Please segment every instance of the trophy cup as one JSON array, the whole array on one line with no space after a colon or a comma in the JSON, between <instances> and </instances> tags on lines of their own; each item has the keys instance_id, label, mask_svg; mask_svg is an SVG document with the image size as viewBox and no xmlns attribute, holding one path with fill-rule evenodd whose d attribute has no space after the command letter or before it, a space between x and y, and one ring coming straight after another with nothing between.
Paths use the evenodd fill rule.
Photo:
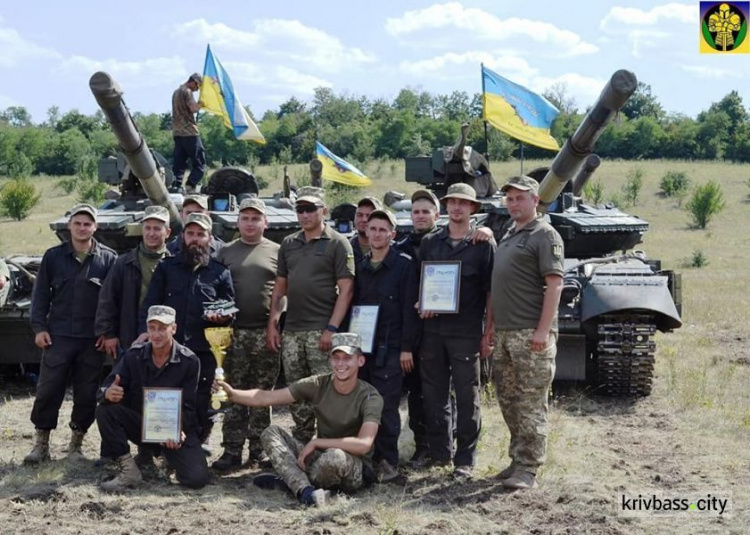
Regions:
<instances>
[{"instance_id":1,"label":"trophy cup","mask_svg":"<svg viewBox=\"0 0 750 535\"><path fill-rule=\"evenodd\" d=\"M223 365L226 355L226 350L230 347L233 329L229 327L211 327L204 330L206 339L209 344L216 361L217 365L215 372L215 379L225 381ZM228 401L227 393L221 388L211 395L211 407L215 410L220 409L222 404Z\"/></svg>"}]
</instances>

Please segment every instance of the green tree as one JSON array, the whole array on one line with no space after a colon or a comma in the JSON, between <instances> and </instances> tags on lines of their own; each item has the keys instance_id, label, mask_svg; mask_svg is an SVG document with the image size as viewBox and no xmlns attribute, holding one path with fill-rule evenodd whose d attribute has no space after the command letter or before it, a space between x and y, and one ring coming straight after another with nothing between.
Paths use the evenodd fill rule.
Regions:
<instances>
[{"instance_id":1,"label":"green tree","mask_svg":"<svg viewBox=\"0 0 750 535\"><path fill-rule=\"evenodd\" d=\"M712 180L707 183L699 186L694 190L692 195L685 207L690 213L693 219L694 224L699 228L704 229L714 216L720 213L725 208L725 203L720 185Z\"/></svg>"},{"instance_id":2,"label":"green tree","mask_svg":"<svg viewBox=\"0 0 750 535\"><path fill-rule=\"evenodd\" d=\"M631 119L636 119L644 117L649 117L659 121L664 117L665 113L663 108L651 91L651 86L641 81L640 80L634 93L628 100L621 110L622 114Z\"/></svg>"},{"instance_id":3,"label":"green tree","mask_svg":"<svg viewBox=\"0 0 750 535\"><path fill-rule=\"evenodd\" d=\"M0 122L4 122L13 127L28 127L32 126L32 121L31 116L25 107L19 106L10 106L5 111L0 113Z\"/></svg>"}]
</instances>

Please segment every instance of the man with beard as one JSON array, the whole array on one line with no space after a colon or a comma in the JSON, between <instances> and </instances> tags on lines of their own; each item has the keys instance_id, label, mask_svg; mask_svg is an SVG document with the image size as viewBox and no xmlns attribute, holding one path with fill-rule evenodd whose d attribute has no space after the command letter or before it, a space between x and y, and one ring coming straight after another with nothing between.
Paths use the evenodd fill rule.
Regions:
<instances>
[{"instance_id":1,"label":"man with beard","mask_svg":"<svg viewBox=\"0 0 750 535\"><path fill-rule=\"evenodd\" d=\"M104 360L101 351L104 347L104 338L95 336L94 319L100 289L117 256L113 250L99 243L93 237L97 227L97 210L89 204L78 204L71 210L68 225L71 240L46 250L33 288L30 320L37 346L43 350L40 372L31 418L36 430L36 442L34 448L24 459L24 464L37 464L50 460L49 447L50 431L56 428L60 409L69 381L73 387L73 408L69 425L72 432L67 454L70 460L82 458L81 447L85 434L95 418L96 396Z\"/></svg>"},{"instance_id":2,"label":"man with beard","mask_svg":"<svg viewBox=\"0 0 750 535\"><path fill-rule=\"evenodd\" d=\"M201 438L205 441L209 436L212 424L208 416L211 387L213 381L216 363L204 334L204 328L227 323L232 318L216 312L206 313L204 308L206 304L219 300L234 301L234 291L229 270L211 256L209 247L212 223L208 215L194 212L187 217L182 235L183 243L180 255L164 259L157 267L151 280L146 297L142 304L139 317L141 333L138 342L145 342L148 338L146 321L148 308L154 305L166 305L177 310L177 331L174 339L192 350L200 359L200 375L197 392L197 408L199 424L202 430Z\"/></svg>"},{"instance_id":3,"label":"man with beard","mask_svg":"<svg viewBox=\"0 0 750 535\"><path fill-rule=\"evenodd\" d=\"M374 211L383 209L383 205L377 198L368 196L363 198L358 202L355 214L355 228L357 233L350 240L354 256L355 266L361 262L370 249L369 241L367 235L367 227L370 214Z\"/></svg>"},{"instance_id":4,"label":"man with beard","mask_svg":"<svg viewBox=\"0 0 750 535\"><path fill-rule=\"evenodd\" d=\"M195 213L202 213L210 216L208 209L208 197L204 195L193 194L185 196L183 202L180 214L184 224L190 214ZM173 238L167 245L167 249L172 256L178 256L180 252L183 243L182 236L178 235ZM223 247L224 243L221 239L211 235L210 240L210 253L215 258L219 251Z\"/></svg>"}]
</instances>

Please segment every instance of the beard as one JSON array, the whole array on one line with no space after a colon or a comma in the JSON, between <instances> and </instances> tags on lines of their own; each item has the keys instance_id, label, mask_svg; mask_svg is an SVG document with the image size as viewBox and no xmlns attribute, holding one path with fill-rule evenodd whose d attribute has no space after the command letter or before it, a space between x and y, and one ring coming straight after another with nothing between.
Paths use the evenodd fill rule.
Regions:
<instances>
[{"instance_id":1,"label":"beard","mask_svg":"<svg viewBox=\"0 0 750 535\"><path fill-rule=\"evenodd\" d=\"M181 253L183 261L191 267L203 266L207 266L210 260L210 245L193 244L188 247L184 242Z\"/></svg>"}]
</instances>

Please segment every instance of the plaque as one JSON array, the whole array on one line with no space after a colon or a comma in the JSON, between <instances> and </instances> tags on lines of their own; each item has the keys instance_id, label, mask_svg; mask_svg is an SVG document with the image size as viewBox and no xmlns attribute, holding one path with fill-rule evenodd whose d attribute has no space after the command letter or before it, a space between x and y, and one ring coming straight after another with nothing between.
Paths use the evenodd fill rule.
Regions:
<instances>
[{"instance_id":1,"label":"plaque","mask_svg":"<svg viewBox=\"0 0 750 535\"><path fill-rule=\"evenodd\" d=\"M459 300L461 265L461 261L422 261L420 284L419 301L420 312L459 313Z\"/></svg>"}]
</instances>

